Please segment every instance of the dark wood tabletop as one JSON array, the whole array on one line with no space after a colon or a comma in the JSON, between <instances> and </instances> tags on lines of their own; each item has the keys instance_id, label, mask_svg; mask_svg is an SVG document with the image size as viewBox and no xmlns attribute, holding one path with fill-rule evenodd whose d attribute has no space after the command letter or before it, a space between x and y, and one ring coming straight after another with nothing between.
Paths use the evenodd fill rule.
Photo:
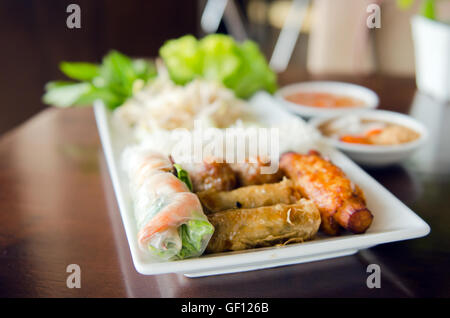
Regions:
<instances>
[{"instance_id":1,"label":"dark wood tabletop","mask_svg":"<svg viewBox=\"0 0 450 318\"><path fill-rule=\"evenodd\" d=\"M248 272L191 279L179 274L145 276L138 274L134 268L96 128L92 108L64 109L52 108L45 110L0 138L0 297L423 297L450 296L450 276L446 273L450 267L450 128L450 105L442 104L416 91L414 80L376 75L362 78L339 78L372 88L380 95L380 108L409 113L423 122L430 131L430 137L426 145L410 159L402 164L383 169L367 170L371 175L414 211L430 225L431 233L423 238L381 245L360 252L355 255L308 263ZM381 288L369 289L366 284L368 264L378 264L381 270ZM69 274L66 270L69 264L79 264L81 271L81 288L67 288L66 281ZM297 81L299 77L285 73L281 78L282 84Z\"/></svg>"}]
</instances>

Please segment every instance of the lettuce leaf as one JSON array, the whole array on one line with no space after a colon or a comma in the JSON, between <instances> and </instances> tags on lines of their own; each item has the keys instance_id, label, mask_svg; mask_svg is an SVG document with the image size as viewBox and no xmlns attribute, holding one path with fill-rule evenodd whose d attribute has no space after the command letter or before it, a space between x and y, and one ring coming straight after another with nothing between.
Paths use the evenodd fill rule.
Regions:
<instances>
[{"instance_id":1,"label":"lettuce leaf","mask_svg":"<svg viewBox=\"0 0 450 318\"><path fill-rule=\"evenodd\" d=\"M225 84L232 77L242 68L242 63L243 61L240 55L240 50L235 41L231 37L220 34L212 34L199 41L200 45L199 46L204 53L203 63L202 76L207 79L217 80Z\"/></svg>"},{"instance_id":2,"label":"lettuce leaf","mask_svg":"<svg viewBox=\"0 0 450 318\"><path fill-rule=\"evenodd\" d=\"M193 190L193 186L189 176L188 172L181 167L181 165L177 164L172 165L174 166L177 178L184 182L187 186L190 191L192 192Z\"/></svg>"},{"instance_id":3,"label":"lettuce leaf","mask_svg":"<svg viewBox=\"0 0 450 318\"><path fill-rule=\"evenodd\" d=\"M178 230L182 241L182 247L180 251L176 256L181 259L185 258L198 256L202 254L208 243L210 238L214 231L214 227L209 221L201 219L190 219L187 223L180 226Z\"/></svg>"},{"instance_id":4,"label":"lettuce leaf","mask_svg":"<svg viewBox=\"0 0 450 318\"><path fill-rule=\"evenodd\" d=\"M249 97L259 90L265 90L273 94L277 88L276 79L276 75L270 68L265 58L256 43L251 41L246 41L241 44L236 42L232 37L221 34L211 34L200 40L195 39L192 35L184 36L178 39L170 40L163 45L160 50L160 54L168 70L170 76L173 81L178 84L185 84L198 77L219 81L227 87L233 90L238 97L245 98Z\"/></svg>"},{"instance_id":5,"label":"lettuce leaf","mask_svg":"<svg viewBox=\"0 0 450 318\"><path fill-rule=\"evenodd\" d=\"M176 84L184 85L194 79L196 75L200 74L202 65L200 64L203 59L202 52L199 48L198 42L194 36L190 35L186 35L178 39L168 41L160 48L159 52L166 65L171 78Z\"/></svg>"},{"instance_id":6,"label":"lettuce leaf","mask_svg":"<svg viewBox=\"0 0 450 318\"><path fill-rule=\"evenodd\" d=\"M241 66L239 70L234 73L225 84L228 87L234 90L235 94L240 97L246 98L251 96L255 92L262 89L267 91L270 93L274 93L277 88L275 73L271 70L264 57L261 53L256 43L249 41L245 41L240 47Z\"/></svg>"},{"instance_id":7,"label":"lettuce leaf","mask_svg":"<svg viewBox=\"0 0 450 318\"><path fill-rule=\"evenodd\" d=\"M214 231L214 227L201 212L196 215L192 215L190 220L183 224L178 229L178 233L181 239L182 243L181 249L176 256L176 258L181 259L198 256L202 254L206 247ZM191 192L193 188L187 171L183 169L179 164L174 164L177 178L184 182L188 187Z\"/></svg>"}]
</instances>

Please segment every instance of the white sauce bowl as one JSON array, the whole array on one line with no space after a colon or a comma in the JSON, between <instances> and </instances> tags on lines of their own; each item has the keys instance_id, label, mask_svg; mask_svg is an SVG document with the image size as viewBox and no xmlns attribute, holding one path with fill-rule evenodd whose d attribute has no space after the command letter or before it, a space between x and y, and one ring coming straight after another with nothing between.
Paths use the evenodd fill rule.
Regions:
<instances>
[{"instance_id":1,"label":"white sauce bowl","mask_svg":"<svg viewBox=\"0 0 450 318\"><path fill-rule=\"evenodd\" d=\"M372 109L377 107L379 103L379 99L376 93L365 87L354 84L342 82L324 81L313 81L309 82L302 82L288 85L278 90L275 96L290 111L306 118L315 117L334 116L351 112L357 110ZM288 101L285 97L299 92L310 93L328 93L358 99L364 102L364 106L356 107L323 108L299 104Z\"/></svg>"},{"instance_id":2,"label":"white sauce bowl","mask_svg":"<svg viewBox=\"0 0 450 318\"><path fill-rule=\"evenodd\" d=\"M420 134L419 138L410 142L394 145L372 145L358 144L343 142L337 139L324 136L324 138L328 143L344 152L356 162L362 165L372 167L378 167L385 166L401 162L409 157L421 146L422 146L428 137L428 132L426 128L423 124L409 116L400 113L382 110L368 110L357 114L363 120L373 120L397 124L411 129ZM328 121L336 119L341 116L334 116L332 117L311 119L308 123L318 130L321 125Z\"/></svg>"}]
</instances>

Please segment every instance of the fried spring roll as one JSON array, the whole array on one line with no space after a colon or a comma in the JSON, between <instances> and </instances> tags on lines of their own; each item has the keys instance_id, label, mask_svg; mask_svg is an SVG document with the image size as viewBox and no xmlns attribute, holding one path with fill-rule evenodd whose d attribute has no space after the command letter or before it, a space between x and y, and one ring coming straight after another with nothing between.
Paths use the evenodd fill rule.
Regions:
<instances>
[{"instance_id":1,"label":"fried spring roll","mask_svg":"<svg viewBox=\"0 0 450 318\"><path fill-rule=\"evenodd\" d=\"M274 205L279 203L290 204L297 201L300 197L294 187L294 183L285 177L282 182L276 183L243 187L230 191L206 191L198 193L199 198L207 212L216 212L230 209L241 208L246 209Z\"/></svg>"},{"instance_id":2,"label":"fried spring roll","mask_svg":"<svg viewBox=\"0 0 450 318\"><path fill-rule=\"evenodd\" d=\"M300 199L297 203L291 205L281 204L250 209L237 209L222 211L208 215L208 220L215 226L215 231L207 247L207 252L218 252L244 250L249 248L269 246L279 243L301 242L313 238L319 228L321 220L319 211L312 201L304 199Z\"/></svg>"},{"instance_id":3,"label":"fried spring roll","mask_svg":"<svg viewBox=\"0 0 450 318\"><path fill-rule=\"evenodd\" d=\"M283 174L279 169L274 173L270 174L266 174L262 173L262 167L270 167L270 162L263 162L262 158L258 157L254 162L247 161L243 163L238 163L230 165L232 170L235 172L239 186L244 187L244 186L265 184L270 183L275 183L281 181Z\"/></svg>"},{"instance_id":4,"label":"fried spring roll","mask_svg":"<svg viewBox=\"0 0 450 318\"><path fill-rule=\"evenodd\" d=\"M210 190L223 191L234 189L236 186L236 177L229 164L217 162L205 162L199 163L185 163L181 166L189 173L193 186L193 191L198 192Z\"/></svg>"},{"instance_id":5,"label":"fried spring roll","mask_svg":"<svg viewBox=\"0 0 450 318\"><path fill-rule=\"evenodd\" d=\"M373 216L366 206L364 196L360 188L353 184L345 175L342 170L329 161L322 158L318 152L313 151L306 155L291 152L283 154L280 159L280 167L295 183L302 196L312 200L318 207L322 217L322 223L321 227L324 232L331 235L337 235L340 226L354 233L361 233L365 232L372 222Z\"/></svg>"}]
</instances>

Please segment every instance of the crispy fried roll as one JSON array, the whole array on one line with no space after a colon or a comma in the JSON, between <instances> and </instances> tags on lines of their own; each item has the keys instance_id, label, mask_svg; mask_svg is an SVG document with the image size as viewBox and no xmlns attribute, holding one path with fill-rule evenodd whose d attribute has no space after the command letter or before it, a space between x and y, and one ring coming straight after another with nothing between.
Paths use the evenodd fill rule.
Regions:
<instances>
[{"instance_id":1,"label":"crispy fried roll","mask_svg":"<svg viewBox=\"0 0 450 318\"><path fill-rule=\"evenodd\" d=\"M261 168L270 166L270 162L265 163L258 157L254 163L253 163L248 160L244 163L238 163L230 165L237 177L238 184L242 187L252 185L264 184L269 183L275 183L281 181L283 174L279 168L274 174L265 174L261 172Z\"/></svg>"},{"instance_id":2,"label":"crispy fried roll","mask_svg":"<svg viewBox=\"0 0 450 318\"><path fill-rule=\"evenodd\" d=\"M361 233L365 232L372 222L373 216L366 206L364 197L362 191L347 178L341 169L336 166L329 161L322 158L318 152L313 151L308 154L304 155L292 152L283 154L280 160L280 167L295 183L302 195L309 199L313 200L319 209L322 217L322 223L321 227L324 232L331 235L336 235L339 229L339 225L352 232L357 233Z\"/></svg>"},{"instance_id":3,"label":"crispy fried roll","mask_svg":"<svg viewBox=\"0 0 450 318\"><path fill-rule=\"evenodd\" d=\"M198 193L199 198L206 211L204 212L216 212L229 209L240 208L246 209L274 205L279 203L290 204L297 201L300 197L294 187L294 183L285 177L282 182L276 183L243 187L230 191L206 191Z\"/></svg>"},{"instance_id":4,"label":"crispy fried roll","mask_svg":"<svg viewBox=\"0 0 450 318\"><path fill-rule=\"evenodd\" d=\"M193 192L199 192L208 190L223 191L230 190L236 187L236 178L234 173L230 166L226 163L212 162L205 162L201 163L196 163L182 164L182 167L189 173L193 186Z\"/></svg>"},{"instance_id":5,"label":"crispy fried roll","mask_svg":"<svg viewBox=\"0 0 450 318\"><path fill-rule=\"evenodd\" d=\"M215 226L215 231L207 247L207 252L217 252L242 250L257 247L271 246L278 243L300 242L313 238L319 228L321 220L319 211L312 201L304 199L300 199L297 203L291 205L281 204L250 209L235 209L218 212L208 215L208 219Z\"/></svg>"}]
</instances>

